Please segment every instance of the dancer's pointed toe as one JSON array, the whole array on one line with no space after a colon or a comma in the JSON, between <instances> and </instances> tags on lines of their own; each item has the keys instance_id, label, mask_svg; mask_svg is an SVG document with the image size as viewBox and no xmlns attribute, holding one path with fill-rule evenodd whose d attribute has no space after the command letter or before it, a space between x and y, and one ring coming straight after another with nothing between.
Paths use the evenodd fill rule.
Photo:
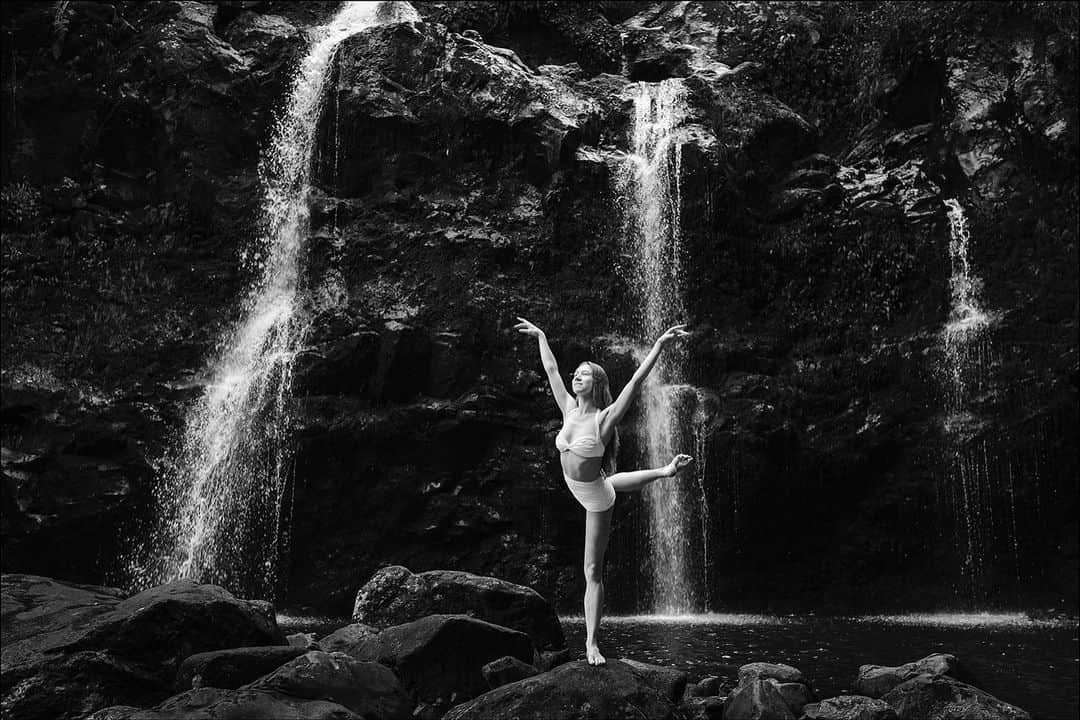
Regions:
<instances>
[{"instance_id":1,"label":"dancer's pointed toe","mask_svg":"<svg viewBox=\"0 0 1080 720\"><path fill-rule=\"evenodd\" d=\"M678 454L668 464L665 469L665 473L667 477L673 477L694 461L694 457L684 454Z\"/></svg>"}]
</instances>

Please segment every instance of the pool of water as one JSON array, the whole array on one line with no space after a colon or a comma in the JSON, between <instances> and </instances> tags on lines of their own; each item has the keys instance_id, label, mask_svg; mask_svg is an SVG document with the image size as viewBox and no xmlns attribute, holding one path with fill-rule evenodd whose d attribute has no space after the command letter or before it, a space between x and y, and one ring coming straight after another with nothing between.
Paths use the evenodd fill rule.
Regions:
<instances>
[{"instance_id":1,"label":"pool of water","mask_svg":"<svg viewBox=\"0 0 1080 720\"><path fill-rule=\"evenodd\" d=\"M799 667L821 698L850 693L860 664L900 665L938 651L955 654L993 696L1024 708L1041 720L1071 720L1080 716L1080 642L1077 621L1030 621L1023 615L995 614L966 614L962 615L913 615L854 618L782 617L743 615L714 615L689 618L646 616L605 618L600 637L601 650L608 658L624 657L662 665L672 665L686 672L692 682L711 675L734 681L739 666L754 661L779 662ZM563 617L562 622L570 648L582 648L586 629L581 617Z\"/></svg>"},{"instance_id":2,"label":"pool of water","mask_svg":"<svg viewBox=\"0 0 1080 720\"><path fill-rule=\"evenodd\" d=\"M673 666L685 671L692 682L711 675L734 681L739 666L754 661L781 662L800 668L821 698L850 693L860 664L898 665L937 652L953 652L994 696L1028 710L1039 720L1071 720L1080 717L1080 637L1077 620L1032 621L1022 614L966 614L875 616L856 618L722 614L695 616L630 616L604 618L600 640L602 650L609 659L623 657L650 663ZM319 637L350 622L346 619L280 614L277 619L284 632L314 632ZM585 629L582 617L561 617L569 647L582 658Z\"/></svg>"}]
</instances>

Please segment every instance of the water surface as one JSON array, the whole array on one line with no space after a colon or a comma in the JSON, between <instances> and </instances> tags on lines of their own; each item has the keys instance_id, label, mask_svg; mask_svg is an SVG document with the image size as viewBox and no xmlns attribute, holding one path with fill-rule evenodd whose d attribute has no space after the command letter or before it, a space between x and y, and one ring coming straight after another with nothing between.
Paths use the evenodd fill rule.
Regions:
<instances>
[{"instance_id":1,"label":"water surface","mask_svg":"<svg viewBox=\"0 0 1080 720\"><path fill-rule=\"evenodd\" d=\"M1021 614L949 614L876 616L859 618L785 617L734 614L695 616L641 616L605 618L600 639L601 649L608 658L626 657L649 663L674 666L686 672L692 682L711 675L734 681L739 666L755 661L780 662L799 667L821 698L851 693L858 668L862 664L900 665L936 652L950 652L957 656L993 696L1024 708L1041 720L1074 719L1080 716L1080 643L1077 620L1031 621ZM584 644L585 628L582 617L562 617L562 622L569 646L576 653Z\"/></svg>"},{"instance_id":2,"label":"water surface","mask_svg":"<svg viewBox=\"0 0 1080 720\"><path fill-rule=\"evenodd\" d=\"M676 667L687 673L691 682L713 675L734 682L740 665L758 661L787 663L800 669L821 698L851 693L859 664L899 665L939 651L955 654L992 695L1025 709L1041 720L1073 720L1080 717L1080 637L1077 619L1032 621L1022 614L998 613L870 615L860 618L734 614L614 616L603 619L600 647L608 658L624 657L645 662ZM314 632L318 638L349 623L350 619L280 614L277 621L285 632ZM582 617L560 617L574 659L583 658L585 627Z\"/></svg>"}]
</instances>

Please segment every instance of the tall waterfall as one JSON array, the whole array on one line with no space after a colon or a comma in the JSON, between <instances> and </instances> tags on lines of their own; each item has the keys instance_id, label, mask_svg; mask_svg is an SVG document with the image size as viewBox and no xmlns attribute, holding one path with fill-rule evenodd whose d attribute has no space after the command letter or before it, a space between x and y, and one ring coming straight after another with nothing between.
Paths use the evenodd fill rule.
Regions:
<instances>
[{"instance_id":1,"label":"tall waterfall","mask_svg":"<svg viewBox=\"0 0 1080 720\"><path fill-rule=\"evenodd\" d=\"M674 79L655 84L641 83L636 87L629 153L620 168L616 183L623 205L624 234L634 260L628 277L640 303L640 326L646 339L653 340L669 327L685 320L680 283L680 196L681 146L675 140L675 130L685 115L685 88L680 80ZM643 494L648 508L652 611L665 614L691 611L698 605L690 570L690 537L695 530L685 512L691 494L685 484L677 480L652 483ZM677 344L665 350L642 390L642 425L639 432L645 443L643 463L651 467L665 465L676 452L691 451L692 438L684 436L677 416L681 360Z\"/></svg>"},{"instance_id":2,"label":"tall waterfall","mask_svg":"<svg viewBox=\"0 0 1080 720\"><path fill-rule=\"evenodd\" d=\"M997 483L993 481L1000 473L995 460L997 452L993 442L981 434L981 424L972 412L972 403L987 386L992 354L989 329L993 318L981 305L980 294L982 283L973 271L969 256L970 232L962 206L954 198L946 201L949 224L949 237L951 309L943 334L946 401L945 429L947 444L945 467L947 500L953 506L955 539L962 554L963 577L968 586L966 595L977 601L984 571L986 549L993 544L993 501ZM1010 468L1008 482L1011 522L1015 527L1015 509Z\"/></svg>"},{"instance_id":3,"label":"tall waterfall","mask_svg":"<svg viewBox=\"0 0 1080 720\"><path fill-rule=\"evenodd\" d=\"M147 585L182 577L216 583L248 593L271 594L277 579L279 550L286 539L291 506L286 495L291 458L287 404L290 392L294 359L304 340L308 322L300 308L303 250L308 236L312 154L330 62L338 45L351 35L378 24L419 19L407 2L347 2L329 22L310 32L310 46L293 79L291 91L259 168L265 192L262 207L263 223L255 259L260 268L237 325L220 341L218 354L208 368L209 381L203 395L187 413L183 436L176 451L166 461L157 489L158 525L139 558L133 559L134 584Z\"/></svg>"}]
</instances>

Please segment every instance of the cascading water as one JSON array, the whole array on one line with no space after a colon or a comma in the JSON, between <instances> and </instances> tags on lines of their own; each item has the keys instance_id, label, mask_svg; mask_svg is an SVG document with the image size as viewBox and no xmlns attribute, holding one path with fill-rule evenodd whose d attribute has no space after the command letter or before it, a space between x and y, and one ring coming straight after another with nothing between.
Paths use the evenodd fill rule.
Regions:
<instances>
[{"instance_id":1,"label":"cascading water","mask_svg":"<svg viewBox=\"0 0 1080 720\"><path fill-rule=\"evenodd\" d=\"M680 289L680 195L681 147L675 140L675 130L685 115L685 88L680 80L674 79L653 84L641 83L636 86L629 152L618 173L617 188L623 203L624 235L635 262L629 270L629 280L640 301L640 326L646 338L653 339L685 318ZM684 511L688 501L688 491L680 481L654 483L643 493L648 507L652 605L654 612L667 614L693 611L699 603L690 572L692 523ZM676 406L679 394L671 387L680 381L680 352L675 345L665 350L642 390L643 413L640 434L645 443L643 463L651 468L666 464L675 453L690 450L682 434Z\"/></svg>"},{"instance_id":2,"label":"cascading water","mask_svg":"<svg viewBox=\"0 0 1080 720\"><path fill-rule=\"evenodd\" d=\"M303 250L309 231L309 199L314 141L323 106L323 91L331 60L338 45L351 35L378 24L420 19L407 2L346 2L330 21L310 32L311 44L294 78L288 100L259 169L266 193L262 205L263 226L256 259L260 270L237 326L221 340L218 358L211 364L205 393L189 411L179 449L167 460L157 488L158 526L131 567L133 585L146 586L182 577L216 583L250 594L272 593L277 580L277 559L290 510L285 496L290 458L286 404L291 386L293 361L303 342L308 325L300 306Z\"/></svg>"},{"instance_id":3,"label":"cascading water","mask_svg":"<svg viewBox=\"0 0 1080 720\"><path fill-rule=\"evenodd\" d=\"M986 549L993 544L993 499L996 473L991 442L982 431L981 424L971 410L972 404L987 387L992 355L990 332L993 316L982 308L980 299L981 281L973 272L969 257L970 233L962 206L953 198L946 201L949 224L949 252L952 272L950 280L951 302L950 316L943 332L946 396L945 430L948 444L946 460L947 498L954 508L956 541L962 553L963 573L969 597L977 601L986 562ZM1015 520L1015 508L1010 491L1010 508Z\"/></svg>"},{"instance_id":4,"label":"cascading water","mask_svg":"<svg viewBox=\"0 0 1080 720\"><path fill-rule=\"evenodd\" d=\"M990 349L988 332L991 316L981 308L979 297L982 282L972 272L968 252L970 237L966 217L958 201L949 198L946 203L950 228L949 252L952 269L950 281L951 301L950 316L944 332L944 342L947 370L950 382L949 393L949 411L963 412L967 402L966 394L982 388L985 382Z\"/></svg>"}]
</instances>

